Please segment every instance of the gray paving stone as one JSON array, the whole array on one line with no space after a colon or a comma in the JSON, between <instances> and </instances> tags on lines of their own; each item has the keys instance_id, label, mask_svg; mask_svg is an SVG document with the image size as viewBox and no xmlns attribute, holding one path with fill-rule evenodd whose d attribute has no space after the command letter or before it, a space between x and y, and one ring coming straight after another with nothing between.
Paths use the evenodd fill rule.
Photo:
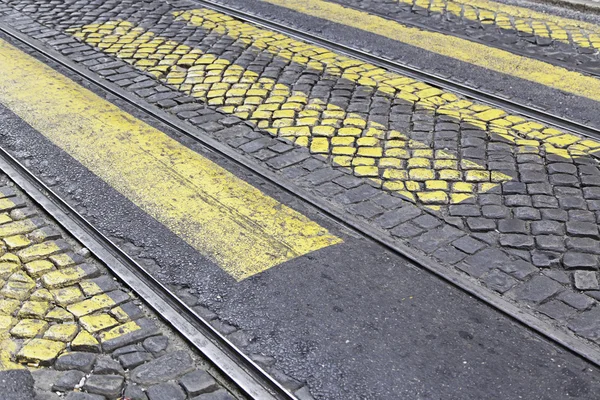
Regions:
<instances>
[{"instance_id":1,"label":"gray paving stone","mask_svg":"<svg viewBox=\"0 0 600 400\"><path fill-rule=\"evenodd\" d=\"M230 393L223 389L221 389L214 392L200 395L200 396L195 397L191 400L235 400L235 399Z\"/></svg>"},{"instance_id":2,"label":"gray paving stone","mask_svg":"<svg viewBox=\"0 0 600 400\"><path fill-rule=\"evenodd\" d=\"M511 247L519 249L533 249L535 244L534 239L532 236L520 234L501 234L500 237L500 244L503 246Z\"/></svg>"},{"instance_id":3,"label":"gray paving stone","mask_svg":"<svg viewBox=\"0 0 600 400\"><path fill-rule=\"evenodd\" d=\"M541 305L537 308L538 311L552 318L560 321L564 321L576 312L575 309L560 301L556 300L552 300L548 302Z\"/></svg>"},{"instance_id":4,"label":"gray paving stone","mask_svg":"<svg viewBox=\"0 0 600 400\"><path fill-rule=\"evenodd\" d=\"M480 231L488 231L496 229L496 223L494 220L485 218L467 218L467 224L470 230L475 232Z\"/></svg>"},{"instance_id":5,"label":"gray paving stone","mask_svg":"<svg viewBox=\"0 0 600 400\"><path fill-rule=\"evenodd\" d=\"M596 303L593 299L588 296L570 291L563 291L557 298L574 308L581 311L589 308Z\"/></svg>"},{"instance_id":6,"label":"gray paving stone","mask_svg":"<svg viewBox=\"0 0 600 400\"><path fill-rule=\"evenodd\" d=\"M571 280L568 274L564 271L562 270L553 269L549 270L544 270L542 273L547 276L556 281L563 284L567 284L571 283Z\"/></svg>"},{"instance_id":7,"label":"gray paving stone","mask_svg":"<svg viewBox=\"0 0 600 400\"><path fill-rule=\"evenodd\" d=\"M598 269L598 258L596 255L583 253L573 251L569 251L564 254L563 259L563 263L564 267L568 269L589 268Z\"/></svg>"},{"instance_id":8,"label":"gray paving stone","mask_svg":"<svg viewBox=\"0 0 600 400\"><path fill-rule=\"evenodd\" d=\"M433 257L434 257L439 261L445 264L453 265L463 260L467 255L467 254L451 246L444 246L439 248L433 253Z\"/></svg>"},{"instance_id":9,"label":"gray paving stone","mask_svg":"<svg viewBox=\"0 0 600 400\"><path fill-rule=\"evenodd\" d=\"M507 263L500 265L498 268L508 274L520 280L523 280L529 276L540 271L537 268L529 262L522 260L512 260Z\"/></svg>"},{"instance_id":10,"label":"gray paving stone","mask_svg":"<svg viewBox=\"0 0 600 400\"><path fill-rule=\"evenodd\" d=\"M417 207L411 205L397 209L386 212L377 218L374 222L386 229L390 229L402 223L406 222L415 218L422 214L422 211Z\"/></svg>"},{"instance_id":11,"label":"gray paving stone","mask_svg":"<svg viewBox=\"0 0 600 400\"><path fill-rule=\"evenodd\" d=\"M99 395L95 394L91 394L80 392L71 392L66 395L65 400L106 400L106 397Z\"/></svg>"},{"instance_id":12,"label":"gray paving stone","mask_svg":"<svg viewBox=\"0 0 600 400\"><path fill-rule=\"evenodd\" d=\"M163 335L152 337L145 340L143 343L144 348L150 352L155 356L166 350L169 343L169 338Z\"/></svg>"},{"instance_id":13,"label":"gray paving stone","mask_svg":"<svg viewBox=\"0 0 600 400\"><path fill-rule=\"evenodd\" d=\"M174 383L169 382L151 386L147 389L146 393L149 400L185 400L186 396L182 389Z\"/></svg>"},{"instance_id":14,"label":"gray paving stone","mask_svg":"<svg viewBox=\"0 0 600 400\"><path fill-rule=\"evenodd\" d=\"M54 368L58 370L77 370L82 371L87 373L91 371L95 361L96 357L94 354L87 353L83 352L73 352L62 355L58 358L55 363Z\"/></svg>"},{"instance_id":15,"label":"gray paving stone","mask_svg":"<svg viewBox=\"0 0 600 400\"><path fill-rule=\"evenodd\" d=\"M267 164L271 167L278 170L298 163L310 157L310 152L296 149L287 153L274 157L267 161Z\"/></svg>"},{"instance_id":16,"label":"gray paving stone","mask_svg":"<svg viewBox=\"0 0 600 400\"><path fill-rule=\"evenodd\" d=\"M586 237L599 238L599 234L598 227L595 223L590 223L582 222L577 221L577 222L566 222L567 233L573 236L582 236Z\"/></svg>"},{"instance_id":17,"label":"gray paving stone","mask_svg":"<svg viewBox=\"0 0 600 400\"><path fill-rule=\"evenodd\" d=\"M52 387L52 391L66 391L73 390L81 381L85 377L85 373L77 370L71 370L63 373L60 377L54 384Z\"/></svg>"},{"instance_id":18,"label":"gray paving stone","mask_svg":"<svg viewBox=\"0 0 600 400\"><path fill-rule=\"evenodd\" d=\"M531 233L534 235L565 235L565 229L564 225L557 221L547 220L543 220L541 221L533 221L531 224Z\"/></svg>"},{"instance_id":19,"label":"gray paving stone","mask_svg":"<svg viewBox=\"0 0 600 400\"><path fill-rule=\"evenodd\" d=\"M568 327L577 334L584 337L597 342L600 341L600 307L595 307L590 310L585 311L575 317L569 322Z\"/></svg>"},{"instance_id":20,"label":"gray paving stone","mask_svg":"<svg viewBox=\"0 0 600 400\"><path fill-rule=\"evenodd\" d=\"M577 271L573 273L574 284L577 289L582 290L596 290L600 288L596 272L592 271Z\"/></svg>"},{"instance_id":21,"label":"gray paving stone","mask_svg":"<svg viewBox=\"0 0 600 400\"><path fill-rule=\"evenodd\" d=\"M561 252L565 250L564 238L563 236L547 235L540 235L535 237L535 243L537 248L543 250L548 250L557 252Z\"/></svg>"},{"instance_id":22,"label":"gray paving stone","mask_svg":"<svg viewBox=\"0 0 600 400\"><path fill-rule=\"evenodd\" d=\"M218 385L212 376L205 371L201 370L196 370L189 373L182 377L179 382L189 396L195 396L199 395L203 393L211 392L218 389Z\"/></svg>"},{"instance_id":23,"label":"gray paving stone","mask_svg":"<svg viewBox=\"0 0 600 400\"><path fill-rule=\"evenodd\" d=\"M193 370L194 368L192 359L185 351L177 351L172 353L167 354L145 364L139 366L132 371L130 375L132 381L140 384L149 385L158 383L177 378Z\"/></svg>"},{"instance_id":24,"label":"gray paving stone","mask_svg":"<svg viewBox=\"0 0 600 400\"><path fill-rule=\"evenodd\" d=\"M83 387L87 392L104 396L111 398L120 397L124 382L124 377L117 375L95 375L93 374L87 378Z\"/></svg>"},{"instance_id":25,"label":"gray paving stone","mask_svg":"<svg viewBox=\"0 0 600 400\"><path fill-rule=\"evenodd\" d=\"M105 375L103 374L112 375L125 375L125 372L121 366L119 362L116 361L109 356L103 355L99 355L96 360L93 371L94 375Z\"/></svg>"},{"instance_id":26,"label":"gray paving stone","mask_svg":"<svg viewBox=\"0 0 600 400\"><path fill-rule=\"evenodd\" d=\"M438 227L443 224L442 223L439 219L428 214L425 214L413 219L413 223L422 228L426 230L433 229Z\"/></svg>"},{"instance_id":27,"label":"gray paving stone","mask_svg":"<svg viewBox=\"0 0 600 400\"><path fill-rule=\"evenodd\" d=\"M526 221L519 219L505 219L498 221L498 230L503 233L521 233L523 234L528 233L528 227Z\"/></svg>"},{"instance_id":28,"label":"gray paving stone","mask_svg":"<svg viewBox=\"0 0 600 400\"><path fill-rule=\"evenodd\" d=\"M135 400L148 400L148 399L145 392L144 392L140 386L131 383L127 383L123 394L126 399Z\"/></svg>"},{"instance_id":29,"label":"gray paving stone","mask_svg":"<svg viewBox=\"0 0 600 400\"><path fill-rule=\"evenodd\" d=\"M494 270L489 273L483 277L483 281L487 287L500 293L504 293L514 286L518 281L509 275L499 270Z\"/></svg>"},{"instance_id":30,"label":"gray paving stone","mask_svg":"<svg viewBox=\"0 0 600 400\"><path fill-rule=\"evenodd\" d=\"M464 232L448 225L445 225L440 228L428 231L416 238L411 240L411 245L420 250L428 254L430 254L440 247L466 235Z\"/></svg>"},{"instance_id":31,"label":"gray paving stone","mask_svg":"<svg viewBox=\"0 0 600 400\"><path fill-rule=\"evenodd\" d=\"M124 369L129 370L127 369L132 369L144 363L153 359L152 355L148 352L134 352L121 355L118 359Z\"/></svg>"},{"instance_id":32,"label":"gray paving stone","mask_svg":"<svg viewBox=\"0 0 600 400\"><path fill-rule=\"evenodd\" d=\"M453 246L462 251L469 254L473 254L485 247L485 244L480 241L468 236L465 236L451 243Z\"/></svg>"},{"instance_id":33,"label":"gray paving stone","mask_svg":"<svg viewBox=\"0 0 600 400\"><path fill-rule=\"evenodd\" d=\"M526 282L516 287L509 292L510 296L518 301L534 303L540 303L563 290L565 288L555 281L545 276L538 275Z\"/></svg>"},{"instance_id":34,"label":"gray paving stone","mask_svg":"<svg viewBox=\"0 0 600 400\"><path fill-rule=\"evenodd\" d=\"M536 250L531 251L531 262L536 266L541 268L560 267L561 265L561 253L543 250Z\"/></svg>"}]
</instances>

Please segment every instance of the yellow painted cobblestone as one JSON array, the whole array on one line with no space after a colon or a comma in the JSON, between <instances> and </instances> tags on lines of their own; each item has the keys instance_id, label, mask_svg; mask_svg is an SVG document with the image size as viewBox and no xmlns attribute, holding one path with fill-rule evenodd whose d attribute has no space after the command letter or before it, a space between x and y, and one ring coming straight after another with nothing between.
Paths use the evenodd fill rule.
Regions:
<instances>
[{"instance_id":1,"label":"yellow painted cobblestone","mask_svg":"<svg viewBox=\"0 0 600 400\"><path fill-rule=\"evenodd\" d=\"M448 152L433 152L427 145L411 140L404 134L367 121L334 105L290 88L211 54L155 35L127 21L110 21L105 23L72 28L68 31L79 39L91 44L105 43L103 50L115 55L186 93L215 106L224 105L221 110L251 121L272 134L286 138L318 154L329 155L334 163L353 170L354 174L381 184L384 188L423 202L453 202L473 196L483 188L487 190L512 178L498 171L487 171L485 166L466 160L452 161ZM529 141L520 147L529 152L534 140L547 152L575 157L587 154L600 146L573 135L554 130L494 108L474 103L423 83L282 35L241 22L230 17L207 9L174 12L176 18L232 38L286 59L301 63L320 72L362 84L367 83L379 90L441 115L446 115L479 127L518 145L524 140ZM470 194L462 187L461 196L447 196L442 201L437 197L439 190L450 195L456 182L488 182L487 186L469 186ZM408 174L397 181L396 174L386 172L390 168L407 169ZM150 64L140 62L152 55L160 62ZM151 50L139 54L139 49L150 43ZM418 184L436 180L436 184ZM422 196L417 194L429 192L433 194Z\"/></svg>"}]
</instances>

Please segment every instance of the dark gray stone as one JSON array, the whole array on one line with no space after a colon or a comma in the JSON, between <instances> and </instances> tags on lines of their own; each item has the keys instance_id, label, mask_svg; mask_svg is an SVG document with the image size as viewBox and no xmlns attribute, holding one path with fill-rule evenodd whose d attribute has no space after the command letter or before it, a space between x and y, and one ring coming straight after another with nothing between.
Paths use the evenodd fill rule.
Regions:
<instances>
[{"instance_id":1,"label":"dark gray stone","mask_svg":"<svg viewBox=\"0 0 600 400\"><path fill-rule=\"evenodd\" d=\"M400 224L408 221L422 214L422 211L418 207L412 206L408 206L386 212L380 216L376 218L374 222L386 229L390 229Z\"/></svg>"},{"instance_id":2,"label":"dark gray stone","mask_svg":"<svg viewBox=\"0 0 600 400\"><path fill-rule=\"evenodd\" d=\"M30 400L34 399L39 400L43 400L36 396L36 391L34 388L34 384L39 391L39 386L32 376L32 373L26 369L21 369L17 370L12 370L0 371L0 382L2 386L1 392L2 400Z\"/></svg>"},{"instance_id":3,"label":"dark gray stone","mask_svg":"<svg viewBox=\"0 0 600 400\"><path fill-rule=\"evenodd\" d=\"M518 281L509 275L499 270L494 270L482 278L487 287L500 293L504 293L514 286Z\"/></svg>"},{"instance_id":4,"label":"dark gray stone","mask_svg":"<svg viewBox=\"0 0 600 400\"><path fill-rule=\"evenodd\" d=\"M511 296L518 301L534 303L540 303L561 291L564 287L552 279L545 276L539 276L539 275L516 287L509 292Z\"/></svg>"},{"instance_id":5,"label":"dark gray stone","mask_svg":"<svg viewBox=\"0 0 600 400\"><path fill-rule=\"evenodd\" d=\"M156 356L158 354L166 350L169 343L168 337L161 335L162 336L157 336L146 339L143 343L144 348Z\"/></svg>"},{"instance_id":6,"label":"dark gray stone","mask_svg":"<svg viewBox=\"0 0 600 400\"><path fill-rule=\"evenodd\" d=\"M235 396L234 398L229 392L224 389L221 389L214 392L205 394L192 398L192 400L235 400Z\"/></svg>"},{"instance_id":7,"label":"dark gray stone","mask_svg":"<svg viewBox=\"0 0 600 400\"><path fill-rule=\"evenodd\" d=\"M177 378L193 370L194 368L193 361L187 352L183 351L177 351L165 355L138 367L133 370L130 375L133 382L145 385L149 385L158 383Z\"/></svg>"},{"instance_id":8,"label":"dark gray stone","mask_svg":"<svg viewBox=\"0 0 600 400\"><path fill-rule=\"evenodd\" d=\"M153 359L150 353L145 351L143 352L135 352L126 354L119 356L119 361L125 370L132 369L144 363Z\"/></svg>"},{"instance_id":9,"label":"dark gray stone","mask_svg":"<svg viewBox=\"0 0 600 400\"><path fill-rule=\"evenodd\" d=\"M575 313L575 309L560 301L556 300L552 300L539 306L537 309L540 312L556 320L563 321Z\"/></svg>"},{"instance_id":10,"label":"dark gray stone","mask_svg":"<svg viewBox=\"0 0 600 400\"><path fill-rule=\"evenodd\" d=\"M572 238L567 238L566 243L568 249L573 250L580 252L589 253L600 254L600 241L591 238L577 237L570 237Z\"/></svg>"},{"instance_id":11,"label":"dark gray stone","mask_svg":"<svg viewBox=\"0 0 600 400\"><path fill-rule=\"evenodd\" d=\"M186 396L182 389L177 385L173 383L164 383L152 386L147 389L146 393L149 400L185 400Z\"/></svg>"},{"instance_id":12,"label":"dark gray stone","mask_svg":"<svg viewBox=\"0 0 600 400\"><path fill-rule=\"evenodd\" d=\"M600 288L596 273L597 272L591 271L576 271L573 275L575 287L580 290L596 290Z\"/></svg>"},{"instance_id":13,"label":"dark gray stone","mask_svg":"<svg viewBox=\"0 0 600 400\"><path fill-rule=\"evenodd\" d=\"M567 304L581 311L586 309L592 306L596 302L588 296L582 294L569 291L565 291L558 296L558 298Z\"/></svg>"},{"instance_id":14,"label":"dark gray stone","mask_svg":"<svg viewBox=\"0 0 600 400\"><path fill-rule=\"evenodd\" d=\"M99 355L94 366L93 374L98 375L105 375L103 374L112 375L124 375L125 373L123 369L119 363L110 357L103 355Z\"/></svg>"},{"instance_id":15,"label":"dark gray stone","mask_svg":"<svg viewBox=\"0 0 600 400\"><path fill-rule=\"evenodd\" d=\"M310 153L306 151L297 149L272 158L266 163L271 167L275 169L279 169L287 167L298 163L310 157Z\"/></svg>"},{"instance_id":16,"label":"dark gray stone","mask_svg":"<svg viewBox=\"0 0 600 400\"><path fill-rule=\"evenodd\" d=\"M123 388L124 378L119 375L92 375L87 378L83 388L90 393L97 394L111 398L119 397Z\"/></svg>"},{"instance_id":17,"label":"dark gray stone","mask_svg":"<svg viewBox=\"0 0 600 400\"><path fill-rule=\"evenodd\" d=\"M498 221L498 230L503 233L527 233L528 231L527 223L523 220L517 219L506 219Z\"/></svg>"},{"instance_id":18,"label":"dark gray stone","mask_svg":"<svg viewBox=\"0 0 600 400\"><path fill-rule=\"evenodd\" d=\"M531 253L531 261L534 265L538 267L543 268L557 267L561 265L561 253L554 252L550 251L538 250L533 250Z\"/></svg>"},{"instance_id":19,"label":"dark gray stone","mask_svg":"<svg viewBox=\"0 0 600 400\"><path fill-rule=\"evenodd\" d=\"M564 225L557 221L547 220L540 221L533 221L531 224L531 233L534 235L564 235L565 231Z\"/></svg>"},{"instance_id":20,"label":"dark gray stone","mask_svg":"<svg viewBox=\"0 0 600 400\"><path fill-rule=\"evenodd\" d=\"M433 229L439 227L442 223L439 219L427 214L414 218L413 223L422 228L426 230Z\"/></svg>"},{"instance_id":21,"label":"dark gray stone","mask_svg":"<svg viewBox=\"0 0 600 400\"><path fill-rule=\"evenodd\" d=\"M145 393L140 386L134 384L128 383L125 388L124 393L124 397L131 400L147 400L147 397Z\"/></svg>"},{"instance_id":22,"label":"dark gray stone","mask_svg":"<svg viewBox=\"0 0 600 400\"><path fill-rule=\"evenodd\" d=\"M411 240L411 245L424 252L430 254L440 247L453 241L465 235L464 232L449 225L444 225L443 227L433 230L427 231L418 238Z\"/></svg>"},{"instance_id":23,"label":"dark gray stone","mask_svg":"<svg viewBox=\"0 0 600 400\"><path fill-rule=\"evenodd\" d=\"M502 246L506 246L515 248L520 249L534 249L534 239L532 236L519 234L502 234L500 237L500 243Z\"/></svg>"},{"instance_id":24,"label":"dark gray stone","mask_svg":"<svg viewBox=\"0 0 600 400\"><path fill-rule=\"evenodd\" d=\"M535 236L536 247L542 250L548 250L552 251L561 252L565 250L564 238L563 236L545 235Z\"/></svg>"},{"instance_id":25,"label":"dark gray stone","mask_svg":"<svg viewBox=\"0 0 600 400\"><path fill-rule=\"evenodd\" d=\"M582 236L586 237L599 238L599 234L598 227L595 223L579 222L580 221L574 222L570 222L570 221L566 223L567 233L573 236Z\"/></svg>"},{"instance_id":26,"label":"dark gray stone","mask_svg":"<svg viewBox=\"0 0 600 400\"><path fill-rule=\"evenodd\" d=\"M515 260L499 266L498 268L508 274L520 280L523 280L527 277L539 271L535 266L528 262L523 260Z\"/></svg>"},{"instance_id":27,"label":"dark gray stone","mask_svg":"<svg viewBox=\"0 0 600 400\"><path fill-rule=\"evenodd\" d=\"M485 244L480 241L468 236L465 236L451 243L453 246L462 251L469 254L473 254L485 247Z\"/></svg>"},{"instance_id":28,"label":"dark gray stone","mask_svg":"<svg viewBox=\"0 0 600 400\"><path fill-rule=\"evenodd\" d=\"M424 230L411 222L407 222L397 226L389 232L393 235L400 238L411 238L420 235Z\"/></svg>"},{"instance_id":29,"label":"dark gray stone","mask_svg":"<svg viewBox=\"0 0 600 400\"><path fill-rule=\"evenodd\" d=\"M495 221L490 219L484 218L467 218L467 225L471 231L477 232L480 231L482 232L496 229L496 225Z\"/></svg>"},{"instance_id":30,"label":"dark gray stone","mask_svg":"<svg viewBox=\"0 0 600 400\"><path fill-rule=\"evenodd\" d=\"M91 371L95 361L96 357L94 354L87 353L83 352L71 352L73 353L68 353L61 356L56 360L54 367L57 370L77 370L82 371L87 373Z\"/></svg>"},{"instance_id":31,"label":"dark gray stone","mask_svg":"<svg viewBox=\"0 0 600 400\"><path fill-rule=\"evenodd\" d=\"M452 265L464 259L468 255L463 252L451 246L445 246L436 250L433 254L436 259L446 264Z\"/></svg>"},{"instance_id":32,"label":"dark gray stone","mask_svg":"<svg viewBox=\"0 0 600 400\"><path fill-rule=\"evenodd\" d=\"M202 370L197 370L187 374L180 379L179 383L185 390L189 396L196 396L203 393L211 392L218 389L218 384L211 375L206 372Z\"/></svg>"},{"instance_id":33,"label":"dark gray stone","mask_svg":"<svg viewBox=\"0 0 600 400\"><path fill-rule=\"evenodd\" d=\"M499 205L486 205L482 207L482 212L483 216L487 218L502 219L508 218L510 215L510 210L506 207Z\"/></svg>"},{"instance_id":34,"label":"dark gray stone","mask_svg":"<svg viewBox=\"0 0 600 400\"><path fill-rule=\"evenodd\" d=\"M103 396L99 395L80 392L71 392L66 395L65 400L105 400L107 399Z\"/></svg>"},{"instance_id":35,"label":"dark gray stone","mask_svg":"<svg viewBox=\"0 0 600 400\"><path fill-rule=\"evenodd\" d=\"M571 251L569 251L563 255L563 265L568 269L590 268L597 269L598 267L598 256L591 254L582 253Z\"/></svg>"},{"instance_id":36,"label":"dark gray stone","mask_svg":"<svg viewBox=\"0 0 600 400\"><path fill-rule=\"evenodd\" d=\"M579 335L597 342L600 341L600 307L596 307L583 312L571 320L567 327Z\"/></svg>"},{"instance_id":37,"label":"dark gray stone","mask_svg":"<svg viewBox=\"0 0 600 400\"><path fill-rule=\"evenodd\" d=\"M65 372L54 384L52 387L52 391L65 391L74 390L75 386L79 384L86 374L77 370L71 370Z\"/></svg>"}]
</instances>

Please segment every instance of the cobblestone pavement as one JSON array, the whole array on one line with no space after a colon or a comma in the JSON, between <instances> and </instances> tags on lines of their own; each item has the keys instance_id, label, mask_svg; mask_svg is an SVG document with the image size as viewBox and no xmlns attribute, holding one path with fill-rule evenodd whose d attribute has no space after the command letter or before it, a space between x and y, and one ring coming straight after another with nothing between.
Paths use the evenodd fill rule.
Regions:
<instances>
[{"instance_id":1,"label":"cobblestone pavement","mask_svg":"<svg viewBox=\"0 0 600 400\"><path fill-rule=\"evenodd\" d=\"M596 24L537 11L527 8L486 0L400 0L396 1L378 0L365 1L349 0L335 0L337 3L379 14L401 22L421 24L429 28L480 41L493 46L522 53L596 74L600 73L600 61L597 50L600 46L600 27Z\"/></svg>"},{"instance_id":2,"label":"cobblestone pavement","mask_svg":"<svg viewBox=\"0 0 600 400\"><path fill-rule=\"evenodd\" d=\"M5 0L0 8L7 24L61 52L64 56L153 105L162 108L310 192L357 217L398 243L403 243L445 264L448 268L543 319L571 331L592 342L600 343L600 288L597 275L599 265L600 177L596 152L600 144L471 101L362 62L246 24L224 15L206 10L189 1L104 2L100 5L90 1L60 2ZM579 42L578 53L587 48Z\"/></svg>"},{"instance_id":3,"label":"cobblestone pavement","mask_svg":"<svg viewBox=\"0 0 600 400\"><path fill-rule=\"evenodd\" d=\"M63 232L2 174L0 192L0 296L0 375L10 371L27 369L31 372L36 399L50 400L62 398L76 400L129 399L134 400L235 399L212 375L208 365L150 312L144 304L125 288L84 248ZM23 387L12 399L32 399Z\"/></svg>"}]
</instances>

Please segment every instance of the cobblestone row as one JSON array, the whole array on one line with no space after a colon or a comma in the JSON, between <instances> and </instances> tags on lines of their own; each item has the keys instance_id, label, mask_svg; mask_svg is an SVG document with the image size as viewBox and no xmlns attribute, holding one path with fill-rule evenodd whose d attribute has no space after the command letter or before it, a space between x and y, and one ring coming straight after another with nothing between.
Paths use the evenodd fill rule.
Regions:
<instances>
[{"instance_id":1,"label":"cobblestone row","mask_svg":"<svg viewBox=\"0 0 600 400\"><path fill-rule=\"evenodd\" d=\"M386 104L387 122L399 122L393 128L410 139L428 143L430 148L455 149L457 154L510 176L510 181L500 182L485 192L466 198L437 212L409 201L398 193L382 190L379 181L359 175L353 169L333 164L321 154L311 153L304 143L273 135L242 115L227 114L227 104L204 105L208 92L195 98L192 91L180 88L186 81L162 83L147 69L142 70L119 58L82 43L63 33L35 23L19 12L12 16L11 25L54 48L113 83L166 110L277 172L282 176L370 223L393 238L414 248L475 279L484 286L528 309L532 308L540 318L550 320L598 344L600 330L597 304L600 294L597 278L599 245L598 223L600 219L599 201L600 171L596 160L588 155L548 152L544 147L526 143L518 145L504 137L493 134L473 122L457 122L455 117L437 115L427 108L407 107L404 99L392 99L376 90L357 96L363 104L365 96ZM291 85L298 91L316 87L324 69L302 67L302 63L277 60L285 65L269 70L273 57L225 34L175 21L170 13L194 5L181 2L167 10L164 2L146 2L143 14L139 4L129 6L134 9L118 14L125 3L118 3L114 11L91 12L93 18L80 14L78 26L104 23L132 16L128 21L166 39L150 48L156 48L170 40L182 43L188 55L194 47L203 53L193 53L195 61L210 53L209 60L228 60L224 65L239 64L245 70L257 74L269 71L280 84ZM350 99L363 85L351 85L347 78L341 87L327 88L325 103L334 104L334 96L347 100L336 105L349 113L361 113ZM71 12L64 10L65 17L52 13L58 29L73 28L72 20L64 21ZM113 34L117 28L130 33L133 25L110 25L106 32L78 32L102 35ZM234 98L243 96L226 96L227 91L214 98ZM366 120L377 113L362 112ZM242 55L248 55L248 61L241 62ZM179 61L185 54L174 53Z\"/></svg>"},{"instance_id":2,"label":"cobblestone row","mask_svg":"<svg viewBox=\"0 0 600 400\"><path fill-rule=\"evenodd\" d=\"M0 190L0 348L0 371L29 368L33 376L36 399L65 399L95 400L124 398L140 400L166 399L234 399L206 370L205 363L153 316L141 302L110 275L105 268L62 232L22 194L15 189L6 177L2 176Z\"/></svg>"},{"instance_id":3,"label":"cobblestone row","mask_svg":"<svg viewBox=\"0 0 600 400\"><path fill-rule=\"evenodd\" d=\"M420 24L458 36L474 39L508 50L513 50L563 65L576 67L581 70L596 74L600 73L600 62L597 51L600 45L600 28L596 25L540 13L528 9L485 1L473 2L469 0L400 0L396 1L376 0L363 1L353 0L332 0L339 4L375 13L400 22Z\"/></svg>"}]
</instances>

